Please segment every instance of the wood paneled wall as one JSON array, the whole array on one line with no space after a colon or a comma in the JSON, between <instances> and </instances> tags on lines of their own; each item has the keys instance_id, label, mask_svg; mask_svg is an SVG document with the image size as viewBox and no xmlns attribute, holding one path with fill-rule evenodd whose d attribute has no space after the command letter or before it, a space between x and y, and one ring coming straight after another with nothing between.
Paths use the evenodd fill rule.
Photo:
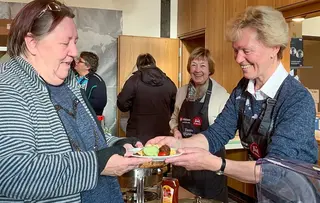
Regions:
<instances>
[{"instance_id":1,"label":"wood paneled wall","mask_svg":"<svg viewBox=\"0 0 320 203\"><path fill-rule=\"evenodd\" d=\"M235 61L233 57L234 53L230 42L227 42L225 38L225 32L227 23L240 12L244 10L247 6L266 5L270 6L274 6L274 0L211 0L207 0L207 15L206 20L206 47L211 51L216 63L216 71L213 77L216 81L223 85L227 89L228 93L232 91L242 77L242 72L239 66Z\"/></svg>"}]
</instances>

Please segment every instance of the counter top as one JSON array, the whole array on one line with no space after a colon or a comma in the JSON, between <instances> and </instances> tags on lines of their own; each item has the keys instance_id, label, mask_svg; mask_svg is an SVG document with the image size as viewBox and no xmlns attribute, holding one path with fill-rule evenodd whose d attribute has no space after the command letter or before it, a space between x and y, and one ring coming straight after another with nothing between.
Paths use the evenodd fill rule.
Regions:
<instances>
[{"instance_id":1,"label":"counter top","mask_svg":"<svg viewBox=\"0 0 320 203\"><path fill-rule=\"evenodd\" d=\"M316 130L315 131L315 136L318 143L319 145L320 143L320 131Z\"/></svg>"},{"instance_id":2,"label":"counter top","mask_svg":"<svg viewBox=\"0 0 320 203\"><path fill-rule=\"evenodd\" d=\"M239 149L243 149L243 147L240 141L240 140L239 136L236 135L234 139L231 140L225 145L225 149L228 150Z\"/></svg>"}]
</instances>

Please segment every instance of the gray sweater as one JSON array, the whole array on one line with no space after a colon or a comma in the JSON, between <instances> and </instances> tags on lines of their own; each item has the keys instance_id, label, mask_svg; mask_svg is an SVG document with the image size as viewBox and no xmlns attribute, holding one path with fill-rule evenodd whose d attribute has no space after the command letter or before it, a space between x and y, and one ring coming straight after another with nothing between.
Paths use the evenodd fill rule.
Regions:
<instances>
[{"instance_id":1,"label":"gray sweater","mask_svg":"<svg viewBox=\"0 0 320 203\"><path fill-rule=\"evenodd\" d=\"M316 163L318 156L318 146L314 135L315 109L315 105L311 95L300 83L291 76L288 76L284 81L274 112L276 112L275 116L274 131L271 141L267 149L267 156L272 156L295 159L311 163ZM240 96L242 94L242 90L239 85L233 90L233 91L224 108L220 115L216 119L214 124L209 127L206 131L202 132L206 137L209 143L210 152L216 152L226 144L229 140L233 138L237 129L238 113L239 112ZM253 101L254 109L257 112L252 112L248 110L245 111L248 116L252 116L254 113L259 115L261 108L261 102Z\"/></svg>"}]
</instances>

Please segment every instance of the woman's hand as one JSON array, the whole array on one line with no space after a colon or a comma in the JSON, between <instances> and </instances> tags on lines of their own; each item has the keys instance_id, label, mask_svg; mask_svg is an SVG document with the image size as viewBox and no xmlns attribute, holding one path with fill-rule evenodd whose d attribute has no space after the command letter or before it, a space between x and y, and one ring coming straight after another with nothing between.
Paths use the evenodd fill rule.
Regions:
<instances>
[{"instance_id":1,"label":"woman's hand","mask_svg":"<svg viewBox=\"0 0 320 203\"><path fill-rule=\"evenodd\" d=\"M176 148L177 149L181 147L181 140L171 136L159 136L149 140L146 144L147 145L156 145L160 146L167 145L172 148Z\"/></svg>"},{"instance_id":2,"label":"woman's hand","mask_svg":"<svg viewBox=\"0 0 320 203\"><path fill-rule=\"evenodd\" d=\"M126 152L124 156L127 157L132 156L133 154L132 150L131 152L130 150L134 148L131 144L127 143L128 144L124 144L123 146L126 150ZM143 144L139 141L138 141L135 146L137 148L143 148Z\"/></svg>"},{"instance_id":3,"label":"woman's hand","mask_svg":"<svg viewBox=\"0 0 320 203\"><path fill-rule=\"evenodd\" d=\"M108 161L104 169L101 173L101 175L116 176L120 176L125 173L129 171L139 167L142 164L151 161L151 159L145 158L144 158L124 157L116 154L114 155L112 155Z\"/></svg>"},{"instance_id":4,"label":"woman's hand","mask_svg":"<svg viewBox=\"0 0 320 203\"><path fill-rule=\"evenodd\" d=\"M173 131L173 133L174 137L178 139L182 139L183 138L181 133L176 127Z\"/></svg>"},{"instance_id":5,"label":"woman's hand","mask_svg":"<svg viewBox=\"0 0 320 203\"><path fill-rule=\"evenodd\" d=\"M200 148L184 148L178 150L178 153L182 153L182 155L175 157L166 159L165 163L172 163L173 165L186 167L185 168L188 170L205 170L218 171L220 168L222 162L221 158L218 157L211 154L211 153L204 149Z\"/></svg>"}]
</instances>

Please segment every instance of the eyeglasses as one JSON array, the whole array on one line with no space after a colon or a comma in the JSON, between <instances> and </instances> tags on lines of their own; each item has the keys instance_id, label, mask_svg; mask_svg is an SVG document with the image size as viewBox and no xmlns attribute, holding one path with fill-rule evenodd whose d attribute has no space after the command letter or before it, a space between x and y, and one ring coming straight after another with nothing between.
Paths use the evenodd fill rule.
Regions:
<instances>
[{"instance_id":1,"label":"eyeglasses","mask_svg":"<svg viewBox=\"0 0 320 203\"><path fill-rule=\"evenodd\" d=\"M61 11L61 6L55 2L51 2L45 6L47 7L41 11L37 17L37 18L41 18L45 13L46 12L49 10L52 11L57 12Z\"/></svg>"},{"instance_id":2,"label":"eyeglasses","mask_svg":"<svg viewBox=\"0 0 320 203\"><path fill-rule=\"evenodd\" d=\"M85 63L83 64L87 65L87 62L86 61L82 61L81 58L77 58L75 61L78 63Z\"/></svg>"}]
</instances>

